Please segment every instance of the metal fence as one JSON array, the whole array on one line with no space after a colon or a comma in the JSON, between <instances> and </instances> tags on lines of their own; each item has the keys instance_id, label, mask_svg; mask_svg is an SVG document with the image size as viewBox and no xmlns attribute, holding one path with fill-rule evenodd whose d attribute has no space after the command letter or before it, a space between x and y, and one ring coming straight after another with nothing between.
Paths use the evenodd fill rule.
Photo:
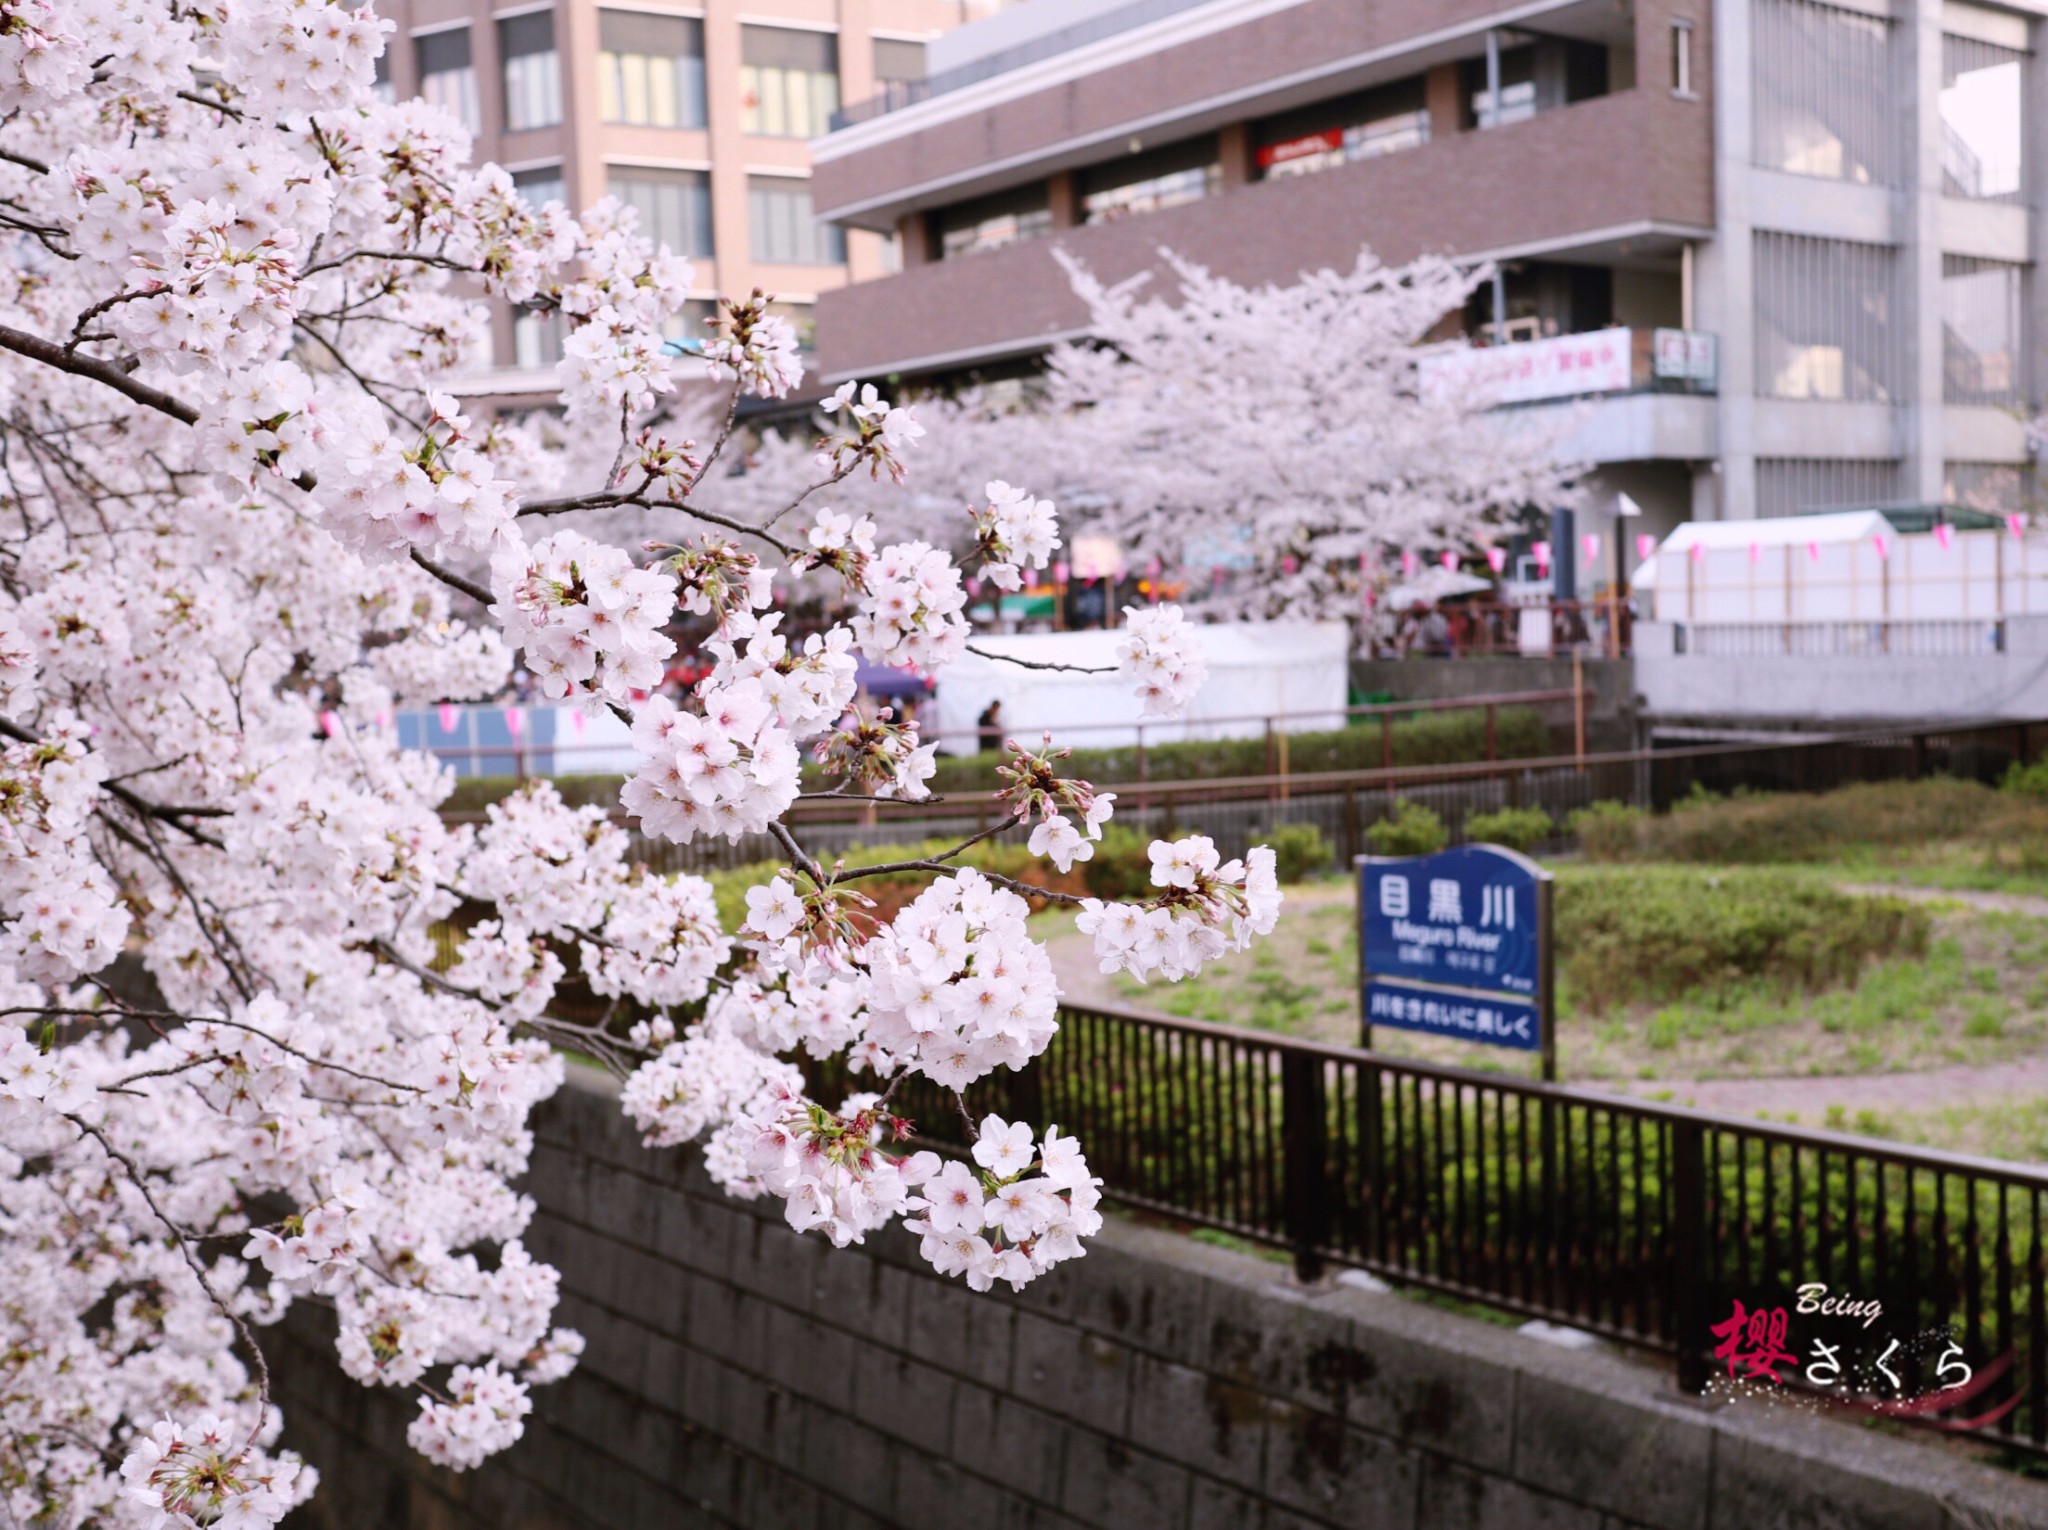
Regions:
<instances>
[{"instance_id":1,"label":"metal fence","mask_svg":"<svg viewBox=\"0 0 2048 1530\"><path fill-rule=\"evenodd\" d=\"M1892 657L1966 657L2006 652L2006 622L2001 618L1986 619L1827 621L1677 624L1674 631L1677 654L1711 657Z\"/></svg>"},{"instance_id":2,"label":"metal fence","mask_svg":"<svg viewBox=\"0 0 2048 1530\"><path fill-rule=\"evenodd\" d=\"M1993 784L2016 762L2031 762L2048 742L2048 722L2003 722L1754 742L1439 766L1192 781L1117 784L1117 822L1159 838L1205 833L1226 856L1237 856L1282 824L1313 824L1343 862L1367 849L1366 832L1405 799L1429 807L1443 819L1454 843L1465 841L1470 817L1511 807L1541 807L1559 826L1552 849L1569 843L1564 823L1570 812L1607 800L1662 812L1701 789L1717 793L1821 792L1859 783L1948 775ZM789 821L808 850L827 859L855 845L908 843L973 834L993 825L998 805L984 796L914 814L898 808L866 819L824 819L799 811ZM678 845L635 832L631 854L659 871L710 870L782 858L781 848L767 835Z\"/></svg>"},{"instance_id":3,"label":"metal fence","mask_svg":"<svg viewBox=\"0 0 2048 1530\"><path fill-rule=\"evenodd\" d=\"M1890 1362L1908 1396L1937 1388L1944 1333L1988 1381L1951 1415L1920 1420L2034 1453L2048 1454L2048 1339L2042 1231L2048 1172L1835 1134L1726 1118L1563 1086L1112 1009L1063 1006L1052 1046L1025 1074L1003 1072L968 1089L969 1112L1057 1124L1078 1136L1112 1200L1289 1251L1304 1279L1334 1262L1533 1318L1563 1323L1673 1357L1681 1386L1699 1392L1707 1381L1712 1326L1734 1307L1791 1306L1802 1283L1883 1303L1885 1332L1914 1336ZM924 1080L906 1080L896 1100L935 1146L965 1147L964 1125L947 1096Z\"/></svg>"}]
</instances>

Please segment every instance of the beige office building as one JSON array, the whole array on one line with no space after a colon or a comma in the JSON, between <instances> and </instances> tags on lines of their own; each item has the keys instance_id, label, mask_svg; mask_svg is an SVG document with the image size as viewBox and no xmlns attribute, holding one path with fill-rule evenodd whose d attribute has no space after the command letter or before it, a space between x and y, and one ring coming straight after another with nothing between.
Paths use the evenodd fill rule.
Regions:
<instances>
[{"instance_id":1,"label":"beige office building","mask_svg":"<svg viewBox=\"0 0 2048 1530\"><path fill-rule=\"evenodd\" d=\"M396 97L418 95L456 111L475 133L477 157L502 163L535 203L558 197L579 209L609 191L641 209L643 230L696 260L697 294L675 337L701 335L716 296L762 288L777 295L806 336L819 294L893 270L898 257L894 235L840 230L813 217L807 141L826 132L842 102L869 99L923 78L926 41L994 6L981 0L708 0L696 5L643 0L549 0L491 7L478 0L399 0L385 8L398 24L379 69L380 85ZM493 367L464 390L513 400L553 395L561 335L555 319L506 311L494 317Z\"/></svg>"}]
</instances>

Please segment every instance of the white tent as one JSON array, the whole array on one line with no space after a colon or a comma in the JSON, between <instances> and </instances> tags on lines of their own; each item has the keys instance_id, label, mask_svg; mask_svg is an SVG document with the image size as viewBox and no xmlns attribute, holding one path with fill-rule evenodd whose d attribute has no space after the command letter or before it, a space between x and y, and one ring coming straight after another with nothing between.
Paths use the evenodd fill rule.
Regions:
<instances>
[{"instance_id":1,"label":"white tent","mask_svg":"<svg viewBox=\"0 0 2048 1530\"><path fill-rule=\"evenodd\" d=\"M1656 620L1716 625L1731 624L1983 619L2048 609L2048 565L2031 536L2023 542L2002 529L1899 534L1882 512L1864 511L1680 524L1633 573L1632 589L1654 594Z\"/></svg>"},{"instance_id":2,"label":"white tent","mask_svg":"<svg viewBox=\"0 0 2048 1530\"><path fill-rule=\"evenodd\" d=\"M1137 703L1128 682L1114 675L1028 668L984 655L997 654L1038 663L1111 669L1124 634L1117 630L976 637L973 651L937 673L937 695L921 716L925 738L938 737L942 751L965 754L977 750L977 719L992 700L1000 700L1003 735L1031 741L1050 729L1058 742L1084 748L1130 745L1140 738ZM1142 738L1148 744L1184 739L1256 736L1270 715L1283 730L1340 727L1347 698L1349 633L1342 622L1279 622L1197 626L1210 674L1183 719L1145 719Z\"/></svg>"}]
</instances>

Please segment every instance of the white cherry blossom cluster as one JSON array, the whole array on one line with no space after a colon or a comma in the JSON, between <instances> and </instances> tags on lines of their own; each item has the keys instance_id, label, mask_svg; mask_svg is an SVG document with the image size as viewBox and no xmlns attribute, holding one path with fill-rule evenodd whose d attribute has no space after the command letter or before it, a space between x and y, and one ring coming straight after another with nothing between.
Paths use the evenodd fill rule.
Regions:
<instances>
[{"instance_id":1,"label":"white cherry blossom cluster","mask_svg":"<svg viewBox=\"0 0 2048 1530\"><path fill-rule=\"evenodd\" d=\"M676 645L662 630L675 609L675 581L659 571L637 567L628 553L573 531L562 531L528 547L514 534L501 540L492 559L493 614L502 623L507 640L523 650L526 665L547 697L625 701L632 693L655 688Z\"/></svg>"},{"instance_id":2,"label":"white cherry blossom cluster","mask_svg":"<svg viewBox=\"0 0 2048 1530\"><path fill-rule=\"evenodd\" d=\"M782 398L799 386L804 374L798 337L789 320L768 310L772 300L757 288L747 302L726 301L726 331L706 346L703 353L709 375L715 380L736 379L742 390L764 398Z\"/></svg>"},{"instance_id":3,"label":"white cherry blossom cluster","mask_svg":"<svg viewBox=\"0 0 2048 1530\"><path fill-rule=\"evenodd\" d=\"M421 1398L420 1412L407 1429L408 1442L431 1462L459 1472L477 1467L491 1455L512 1446L524 1433L524 1420L533 1407L526 1386L505 1375L494 1361L480 1367L459 1365L451 1372L446 1399Z\"/></svg>"},{"instance_id":4,"label":"white cherry blossom cluster","mask_svg":"<svg viewBox=\"0 0 2048 1530\"><path fill-rule=\"evenodd\" d=\"M713 616L721 638L730 639L753 633L761 619L757 614L772 605L774 571L756 555L713 533L705 533L693 543L670 549L664 564L680 585L682 608L694 614Z\"/></svg>"},{"instance_id":5,"label":"white cherry blossom cluster","mask_svg":"<svg viewBox=\"0 0 2048 1530\"><path fill-rule=\"evenodd\" d=\"M986 484L987 507L972 510L977 552L983 559L982 575L999 590L1016 591L1022 587L1025 571L1044 569L1055 550L1061 546L1054 504L1049 500L1034 499L1028 492L998 479Z\"/></svg>"},{"instance_id":6,"label":"white cherry blossom cluster","mask_svg":"<svg viewBox=\"0 0 2048 1530\"><path fill-rule=\"evenodd\" d=\"M906 1227L921 1237L921 1254L943 1275L963 1277L972 1290L987 1291L1000 1279L1017 1291L1057 1264L1086 1254L1080 1240L1101 1230L1099 1181L1091 1175L1074 1137L1062 1137L1055 1125L1035 1145L1031 1125L991 1115L984 1117L970 1155L981 1173L956 1160L924 1179L920 1196L909 1203L921 1215L905 1220Z\"/></svg>"},{"instance_id":7,"label":"white cherry blossom cluster","mask_svg":"<svg viewBox=\"0 0 2048 1530\"><path fill-rule=\"evenodd\" d=\"M827 507L820 507L806 535L806 545L791 561L792 571L799 572L820 567L833 569L849 585L857 588L863 585L867 564L876 554L874 522L868 517L842 513Z\"/></svg>"},{"instance_id":8,"label":"white cherry blossom cluster","mask_svg":"<svg viewBox=\"0 0 2048 1530\"><path fill-rule=\"evenodd\" d=\"M803 1081L796 1068L738 1039L720 1018L687 1028L681 1039L671 1041L627 1079L621 1093L621 1105L650 1148L677 1145L733 1120L768 1089L800 1093Z\"/></svg>"},{"instance_id":9,"label":"white cherry blossom cluster","mask_svg":"<svg viewBox=\"0 0 2048 1530\"><path fill-rule=\"evenodd\" d=\"M777 629L782 615L772 612L761 616L743 652L729 638L714 638L704 646L719 659L711 679L720 686L746 680L758 683L773 704L778 722L794 737L802 739L831 726L844 715L858 690L858 663L853 653L853 634L843 626L807 635L795 650Z\"/></svg>"},{"instance_id":10,"label":"white cherry blossom cluster","mask_svg":"<svg viewBox=\"0 0 2048 1530\"><path fill-rule=\"evenodd\" d=\"M251 1528L275 1524L293 1507L311 1495L319 1476L290 1453L271 1454L250 1449L242 1431L230 1420L206 1416L186 1428L166 1418L153 1425L121 1463L129 1500L156 1515L156 1522Z\"/></svg>"},{"instance_id":11,"label":"white cherry blossom cluster","mask_svg":"<svg viewBox=\"0 0 2048 1530\"><path fill-rule=\"evenodd\" d=\"M894 722L892 710L886 707L872 717L863 713L818 740L813 755L826 775L849 785L866 789L866 794L881 800L921 801L931 797L927 782L936 772L936 744L920 744L917 721Z\"/></svg>"},{"instance_id":12,"label":"white cherry blossom cluster","mask_svg":"<svg viewBox=\"0 0 2048 1530\"><path fill-rule=\"evenodd\" d=\"M1126 626L1123 640L1118 644L1119 674L1135 683L1142 715L1179 716L1207 677L1208 663L1198 637L1179 605L1163 604L1154 607L1125 607Z\"/></svg>"},{"instance_id":13,"label":"white cherry blossom cluster","mask_svg":"<svg viewBox=\"0 0 2048 1530\"><path fill-rule=\"evenodd\" d=\"M1207 836L1192 836L1172 843L1156 842L1150 847L1151 883L1162 891L1147 904L1085 900L1075 927L1090 936L1103 973L1129 972L1141 982L1154 975L1175 981L1195 975L1204 963L1229 952L1248 948L1254 936L1272 933L1282 904L1273 851L1263 846L1252 849L1243 861L1224 862Z\"/></svg>"},{"instance_id":14,"label":"white cherry blossom cluster","mask_svg":"<svg viewBox=\"0 0 2048 1530\"><path fill-rule=\"evenodd\" d=\"M790 806L799 791L800 757L788 730L776 721L776 707L760 682L741 680L728 685L701 684L696 699L702 712L680 710L663 696L650 697L636 712L632 738L642 761L622 790L622 800L647 831L686 844L703 832L736 840L746 834L762 832Z\"/></svg>"},{"instance_id":15,"label":"white cherry blossom cluster","mask_svg":"<svg viewBox=\"0 0 2048 1530\"><path fill-rule=\"evenodd\" d=\"M1089 782L1060 776L1058 762L1072 754L1070 749L1054 747L1049 733L1037 752L1012 743L1013 757L997 768L1004 785L996 792L999 799L1009 804L1021 821L1036 819L1027 846L1031 854L1049 857L1063 874L1076 863L1093 859L1093 842L1100 841L1102 828L1113 816L1116 793L1096 790ZM1066 817L1070 812L1081 822L1078 828Z\"/></svg>"},{"instance_id":16,"label":"white cherry blossom cluster","mask_svg":"<svg viewBox=\"0 0 2048 1530\"><path fill-rule=\"evenodd\" d=\"M964 611L966 597L958 568L943 552L920 540L887 546L866 567L864 589L851 625L861 651L876 664L907 665L931 671L954 661L965 651L969 630Z\"/></svg>"},{"instance_id":17,"label":"white cherry blossom cluster","mask_svg":"<svg viewBox=\"0 0 2048 1530\"><path fill-rule=\"evenodd\" d=\"M845 413L846 432L821 441L818 461L838 479L852 475L865 462L872 478L885 474L900 485L907 471L901 453L926 434L925 427L916 420L913 410L884 400L874 385L848 381L818 405L827 414Z\"/></svg>"},{"instance_id":18,"label":"white cherry blossom cluster","mask_svg":"<svg viewBox=\"0 0 2048 1530\"><path fill-rule=\"evenodd\" d=\"M890 1069L906 1068L956 1090L1002 1066L1019 1070L1046 1048L1056 1030L1058 988L1047 953L1026 927L1029 906L1024 899L971 868L935 880L861 951L870 1039Z\"/></svg>"}]
</instances>

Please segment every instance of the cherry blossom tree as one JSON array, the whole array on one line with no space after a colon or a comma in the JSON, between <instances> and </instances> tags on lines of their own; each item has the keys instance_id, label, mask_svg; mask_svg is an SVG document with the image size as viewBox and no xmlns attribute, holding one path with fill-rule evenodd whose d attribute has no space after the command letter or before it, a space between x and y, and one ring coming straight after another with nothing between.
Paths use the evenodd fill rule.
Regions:
<instances>
[{"instance_id":1,"label":"cherry blossom tree","mask_svg":"<svg viewBox=\"0 0 2048 1530\"><path fill-rule=\"evenodd\" d=\"M1173 293L1147 296L1148 275L1108 286L1066 251L1055 251L1088 309L1088 340L1056 347L1049 359L1041 431L1064 442L1059 461L1086 465L1086 485L1121 544L1139 560L1197 569L1228 560L1246 568L1226 604L1263 614L1350 614L1358 609L1358 579L1398 568L1400 552L1461 554L1511 533L1522 510L1569 503L1580 468L1560 454L1561 429L1512 411L1496 412L1480 388L1424 386L1422 363L1448 347L1427 338L1483 281L1487 272L1434 256L1390 268L1363 250L1351 271L1313 271L1291 286L1242 287L1166 250L1160 256L1177 280Z\"/></svg>"},{"instance_id":2,"label":"cherry blossom tree","mask_svg":"<svg viewBox=\"0 0 2048 1530\"><path fill-rule=\"evenodd\" d=\"M1020 1285L1081 1252L1101 1218L1082 1146L1049 1123L981 1120L969 1162L913 1150L892 1099L907 1077L950 1088L1033 1061L1056 1032L1058 988L1018 887L944 855L860 871L820 862L785 825L807 746L838 792L887 806L926 798L933 751L887 713L834 728L853 698L855 658L938 665L970 644L958 560L831 504L841 485L913 471L919 422L865 387L839 397L815 479L773 511L716 502L741 396L783 396L802 375L794 336L759 294L727 303L717 342L687 358L660 338L692 287L689 262L644 240L620 203L529 210L445 114L371 92L389 21L323 0L0 0L0 223L12 258L0 305L0 1265L0 1516L45 1526L271 1525L313 1490L316 1473L283 1449L257 1335L302 1300L333 1309L341 1371L418 1397L412 1444L460 1470L517 1440L535 1387L570 1371L582 1341L551 1323L559 1277L523 1249L530 1112L562 1082L564 1045L606 1061L650 1146L704 1139L706 1164L736 1194L780 1197L791 1225L846 1244L900 1221L936 1267L975 1286ZM442 821L449 774L395 742L396 709L495 693L517 649L551 698L628 719L641 757L615 814L530 785L468 827ZM1084 910L1105 965L1178 975L1272 927L1280 904L1269 851L1226 863L1197 838L1156 849L1153 899ZM480 360L487 299L560 313L569 332L560 381L569 430L604 445L601 471L564 483L529 433L470 413L442 385ZM1083 855L1114 807L1048 749L1014 751L998 819L1064 865ZM768 832L788 863L728 932L702 878L654 876L631 861L624 817L677 842ZM1042 566L1059 541L1051 504L994 481L953 509L972 564L1000 583ZM1182 706L1202 678L1201 652L1175 609L1132 623L1120 665L1147 710ZM681 704L647 696L679 609L712 626L715 669ZM798 642L781 631L774 593L798 575L836 582L852 617ZM660 403L708 372L726 401L701 443L649 424ZM891 923L876 921L861 876L926 874L930 885ZM798 1060L838 1058L873 1087L846 1100L810 1099ZM555 1002L570 973L618 1008L614 1025L571 1022ZM620 546L556 518L596 511L663 529Z\"/></svg>"}]
</instances>

